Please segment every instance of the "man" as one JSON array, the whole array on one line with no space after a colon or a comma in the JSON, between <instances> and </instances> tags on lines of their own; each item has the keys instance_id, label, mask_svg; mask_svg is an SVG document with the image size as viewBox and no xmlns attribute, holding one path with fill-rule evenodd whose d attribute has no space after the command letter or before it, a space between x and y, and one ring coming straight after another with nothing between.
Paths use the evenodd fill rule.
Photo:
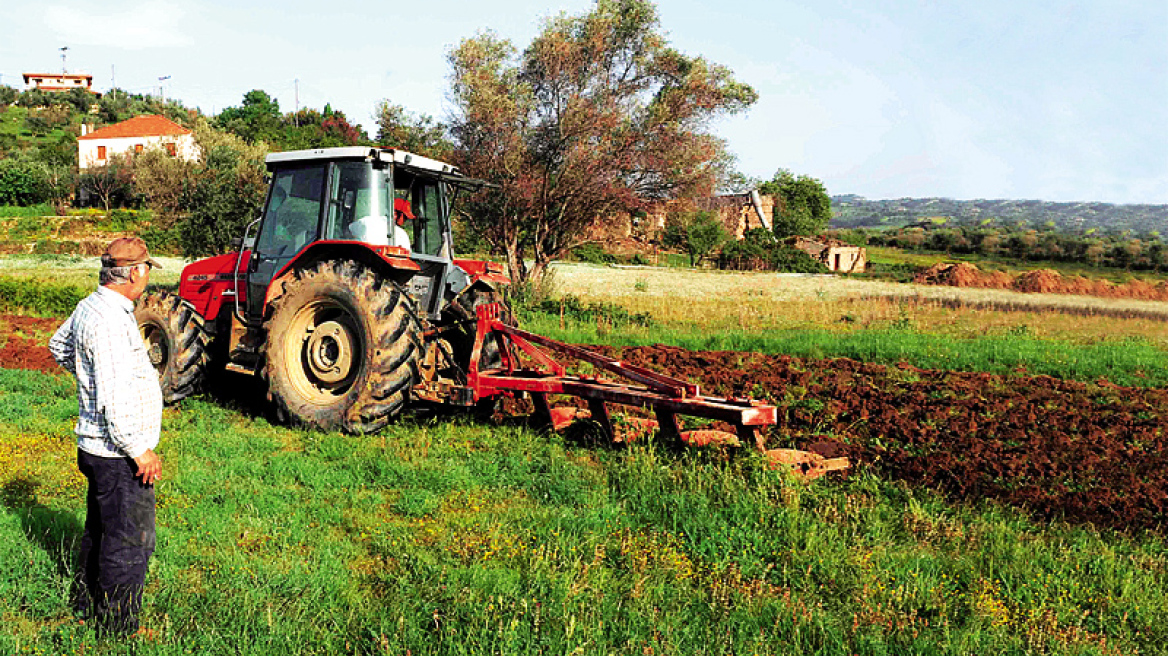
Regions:
<instances>
[{"instance_id":1,"label":"man","mask_svg":"<svg viewBox=\"0 0 1168 656\"><path fill-rule=\"evenodd\" d=\"M138 619L147 564L155 546L155 494L153 486L160 476L161 464L155 449L159 441L162 399L157 373L151 363L133 315L134 303L144 291L152 267L158 266L140 238L122 238L112 241L103 257L98 289L78 304L74 312L50 340L49 348L57 362L77 378L79 415L75 430L78 440L78 467L88 480L87 513L81 547L76 610L84 617L93 617L99 636L125 637L138 631Z\"/></svg>"},{"instance_id":2,"label":"man","mask_svg":"<svg viewBox=\"0 0 1168 656\"><path fill-rule=\"evenodd\" d=\"M403 227L405 219L413 220L415 217L412 212L408 200L401 198L396 198L394 202L394 246L402 246L408 250L412 250L409 234Z\"/></svg>"}]
</instances>

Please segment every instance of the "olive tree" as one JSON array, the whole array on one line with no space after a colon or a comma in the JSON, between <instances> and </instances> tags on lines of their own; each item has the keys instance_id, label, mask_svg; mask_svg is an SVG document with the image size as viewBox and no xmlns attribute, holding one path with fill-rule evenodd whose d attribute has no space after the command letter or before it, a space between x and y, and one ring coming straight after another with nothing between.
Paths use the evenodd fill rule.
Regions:
<instances>
[{"instance_id":1,"label":"olive tree","mask_svg":"<svg viewBox=\"0 0 1168 656\"><path fill-rule=\"evenodd\" d=\"M796 177L790 170L780 169L771 181L763 183L759 186L759 192L775 197L773 216L773 229L776 236L780 238L796 235L816 235L828 227L832 214L830 198L822 181L803 175Z\"/></svg>"},{"instance_id":2,"label":"olive tree","mask_svg":"<svg viewBox=\"0 0 1168 656\"><path fill-rule=\"evenodd\" d=\"M587 228L599 219L619 211L635 211L654 201L713 193L726 160L724 142L710 132L710 123L718 117L743 111L758 98L753 88L735 80L730 69L670 48L661 29L655 5L645 0L599 0L591 11L579 16L561 15L546 20L539 35L521 52L510 42L488 31L464 40L451 51L453 113L450 124L454 147L451 158L467 173L497 186L474 194L461 208L463 220L499 252L505 253L514 281L537 284L550 261L587 240ZM535 262L529 269L524 256Z\"/></svg>"}]
</instances>

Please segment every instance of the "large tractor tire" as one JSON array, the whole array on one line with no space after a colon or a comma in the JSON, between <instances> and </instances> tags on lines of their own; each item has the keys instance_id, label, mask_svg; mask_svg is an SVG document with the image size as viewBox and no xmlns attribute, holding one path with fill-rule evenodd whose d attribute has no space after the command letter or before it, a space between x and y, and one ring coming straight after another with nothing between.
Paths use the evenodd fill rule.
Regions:
<instances>
[{"instance_id":1,"label":"large tractor tire","mask_svg":"<svg viewBox=\"0 0 1168 656\"><path fill-rule=\"evenodd\" d=\"M340 429L352 433L367 433L379 430L403 410L419 377L418 360L421 350L421 329L409 296L395 283L381 277L364 265L348 260L320 262L309 268L298 270L273 303L266 325L265 371L272 400L295 422L328 430Z\"/></svg>"},{"instance_id":2,"label":"large tractor tire","mask_svg":"<svg viewBox=\"0 0 1168 656\"><path fill-rule=\"evenodd\" d=\"M134 314L141 335L147 347L150 360L158 372L164 403L172 404L200 390L207 372L208 354L207 349L208 339L204 330L202 317L178 296L165 291L147 293L139 298Z\"/></svg>"}]
</instances>

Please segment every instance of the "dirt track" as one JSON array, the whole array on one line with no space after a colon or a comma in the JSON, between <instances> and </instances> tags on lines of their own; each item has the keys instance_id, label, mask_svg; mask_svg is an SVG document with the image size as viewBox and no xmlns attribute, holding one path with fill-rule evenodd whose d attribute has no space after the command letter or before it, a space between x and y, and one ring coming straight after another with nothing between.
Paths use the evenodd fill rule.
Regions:
<instances>
[{"instance_id":1,"label":"dirt track","mask_svg":"<svg viewBox=\"0 0 1168 656\"><path fill-rule=\"evenodd\" d=\"M1118 387L1105 381L1088 384L1043 377L1003 376L875 365L845 359L813 360L739 352L698 352L662 345L620 349L619 358L701 383L704 393L768 399L780 405L779 422L770 437L774 446L805 446L829 434L838 438L838 450L887 477L935 488L956 499L992 499L1028 509L1038 517L1093 523L1113 528L1163 530L1168 521L1168 391ZM0 363L5 367L60 372L44 345L61 320L0 316Z\"/></svg>"}]
</instances>

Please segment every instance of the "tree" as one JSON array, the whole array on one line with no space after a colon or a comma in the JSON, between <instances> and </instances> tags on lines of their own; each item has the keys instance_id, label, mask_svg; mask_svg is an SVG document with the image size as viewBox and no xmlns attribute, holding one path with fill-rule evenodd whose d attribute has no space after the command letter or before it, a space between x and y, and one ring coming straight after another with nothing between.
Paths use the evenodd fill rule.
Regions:
<instances>
[{"instance_id":1,"label":"tree","mask_svg":"<svg viewBox=\"0 0 1168 656\"><path fill-rule=\"evenodd\" d=\"M672 212L667 218L662 238L664 245L683 249L690 255L690 267L698 266L702 260L729 237L727 231L714 213L708 211Z\"/></svg>"},{"instance_id":2,"label":"tree","mask_svg":"<svg viewBox=\"0 0 1168 656\"><path fill-rule=\"evenodd\" d=\"M105 164L87 167L79 176L79 185L81 189L96 197L102 204L107 213L114 204L125 204L133 194L132 164L126 154L116 153L111 155Z\"/></svg>"},{"instance_id":3,"label":"tree","mask_svg":"<svg viewBox=\"0 0 1168 656\"><path fill-rule=\"evenodd\" d=\"M448 159L453 148L452 144L447 135L447 126L425 114L412 114L402 106L393 104L388 100L383 100L378 106L374 116L378 125L377 142L388 147L399 148L415 153L440 160Z\"/></svg>"},{"instance_id":4,"label":"tree","mask_svg":"<svg viewBox=\"0 0 1168 656\"><path fill-rule=\"evenodd\" d=\"M148 206L158 214L162 224L168 225L178 218L181 213L186 210L189 203L192 184L197 175L198 167L197 163L172 156L160 147L148 148L133 160L133 172L136 191L143 196Z\"/></svg>"},{"instance_id":5,"label":"tree","mask_svg":"<svg viewBox=\"0 0 1168 656\"><path fill-rule=\"evenodd\" d=\"M745 110L758 98L752 87L735 81L730 70L669 48L661 32L656 7L646 0L599 0L592 12L579 16L563 15L546 20L542 31L520 55L511 43L489 32L464 40L451 52L453 116L450 129L455 143L452 159L466 173L499 186L473 195L461 209L463 219L495 249L505 253L514 281L537 284L550 261L587 240L586 228L600 217L643 208L649 201L710 194L716 185L725 144L707 131L711 119ZM535 263L529 270L524 255L529 253Z\"/></svg>"},{"instance_id":6,"label":"tree","mask_svg":"<svg viewBox=\"0 0 1168 656\"><path fill-rule=\"evenodd\" d=\"M262 207L266 190L264 159L268 150L265 144L247 144L239 137L213 129L204 121L195 126L195 137L202 153L202 158L189 185L187 204L188 213L178 223L181 246L185 255L193 257L225 252L232 238L242 235L243 227L258 215Z\"/></svg>"},{"instance_id":7,"label":"tree","mask_svg":"<svg viewBox=\"0 0 1168 656\"><path fill-rule=\"evenodd\" d=\"M760 193L773 196L776 200L773 213L773 231L778 238L797 235L815 235L826 229L832 216L831 202L825 187L819 180L803 175L796 177L790 170L780 169L771 180L759 186Z\"/></svg>"},{"instance_id":8,"label":"tree","mask_svg":"<svg viewBox=\"0 0 1168 656\"><path fill-rule=\"evenodd\" d=\"M257 89L245 93L241 107L230 107L223 110L216 119L219 126L253 144L262 141L275 144L282 130L281 116L278 103L265 92Z\"/></svg>"},{"instance_id":9,"label":"tree","mask_svg":"<svg viewBox=\"0 0 1168 656\"><path fill-rule=\"evenodd\" d=\"M20 93L15 88L5 85L0 85L0 107L7 106L15 103Z\"/></svg>"}]
</instances>

